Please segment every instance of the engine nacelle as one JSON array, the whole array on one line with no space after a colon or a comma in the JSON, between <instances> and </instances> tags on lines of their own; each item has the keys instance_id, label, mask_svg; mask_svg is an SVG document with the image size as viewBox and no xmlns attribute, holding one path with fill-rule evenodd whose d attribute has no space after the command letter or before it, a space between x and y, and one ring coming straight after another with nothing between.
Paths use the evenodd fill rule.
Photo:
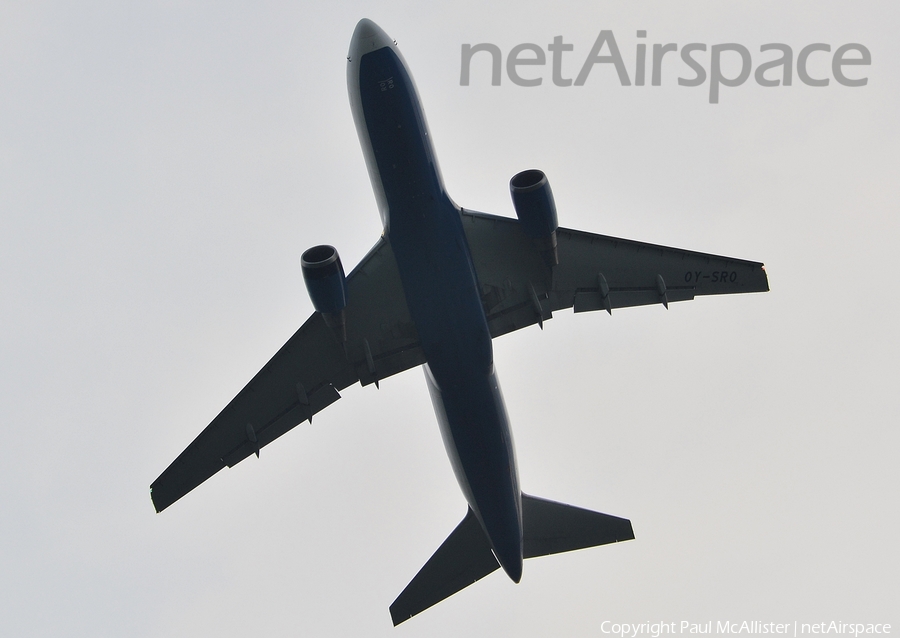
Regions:
<instances>
[{"instance_id":1,"label":"engine nacelle","mask_svg":"<svg viewBox=\"0 0 900 638\"><path fill-rule=\"evenodd\" d=\"M347 287L345 274L337 251L333 246L321 245L307 249L301 256L301 268L309 296L315 309L322 314L327 325L337 330L342 338L346 340L344 309L347 304Z\"/></svg>"},{"instance_id":2,"label":"engine nacelle","mask_svg":"<svg viewBox=\"0 0 900 638\"><path fill-rule=\"evenodd\" d=\"M531 169L516 174L510 181L510 190L515 210L524 233L531 238L541 254L546 264L551 267L558 264L557 243L556 231L558 226L557 214L553 194L546 176L541 170Z\"/></svg>"}]
</instances>

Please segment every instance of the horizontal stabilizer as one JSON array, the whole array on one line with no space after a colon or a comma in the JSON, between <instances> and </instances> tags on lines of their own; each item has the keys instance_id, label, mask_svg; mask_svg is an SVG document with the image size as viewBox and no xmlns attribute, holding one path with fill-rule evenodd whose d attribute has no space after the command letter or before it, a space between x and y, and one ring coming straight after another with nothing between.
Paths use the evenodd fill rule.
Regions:
<instances>
[{"instance_id":1,"label":"horizontal stabilizer","mask_svg":"<svg viewBox=\"0 0 900 638\"><path fill-rule=\"evenodd\" d=\"M395 626L459 591L499 568L499 564L492 552L490 543L473 511L470 508L466 516L397 598L389 608Z\"/></svg>"},{"instance_id":2,"label":"horizontal stabilizer","mask_svg":"<svg viewBox=\"0 0 900 638\"><path fill-rule=\"evenodd\" d=\"M470 507L468 514L438 549L391 605L391 618L396 626L488 575L500 566L491 549L491 544Z\"/></svg>"},{"instance_id":3,"label":"horizontal stabilizer","mask_svg":"<svg viewBox=\"0 0 900 638\"><path fill-rule=\"evenodd\" d=\"M524 545L523 550L524 558L530 558L580 549L616 542L635 539L630 520L522 494L522 505Z\"/></svg>"},{"instance_id":4,"label":"horizontal stabilizer","mask_svg":"<svg viewBox=\"0 0 900 638\"><path fill-rule=\"evenodd\" d=\"M501 567L492 552L490 542L470 507L466 516L389 608L395 626L441 601ZM634 539L633 529L629 520L522 494L523 538L523 558L530 558Z\"/></svg>"}]
</instances>

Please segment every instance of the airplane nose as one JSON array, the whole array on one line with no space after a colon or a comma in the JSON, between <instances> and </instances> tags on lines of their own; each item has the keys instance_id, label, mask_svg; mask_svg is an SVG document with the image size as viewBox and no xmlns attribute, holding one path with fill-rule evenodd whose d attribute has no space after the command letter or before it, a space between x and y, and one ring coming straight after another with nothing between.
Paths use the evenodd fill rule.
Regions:
<instances>
[{"instance_id":1,"label":"airplane nose","mask_svg":"<svg viewBox=\"0 0 900 638\"><path fill-rule=\"evenodd\" d=\"M365 54L393 44L393 41L379 26L369 19L363 18L358 22L351 39L350 50L347 57L351 61L356 61L360 57Z\"/></svg>"},{"instance_id":2,"label":"airplane nose","mask_svg":"<svg viewBox=\"0 0 900 638\"><path fill-rule=\"evenodd\" d=\"M353 39L371 38L378 34L380 28L371 20L364 18L358 22L353 35Z\"/></svg>"}]
</instances>

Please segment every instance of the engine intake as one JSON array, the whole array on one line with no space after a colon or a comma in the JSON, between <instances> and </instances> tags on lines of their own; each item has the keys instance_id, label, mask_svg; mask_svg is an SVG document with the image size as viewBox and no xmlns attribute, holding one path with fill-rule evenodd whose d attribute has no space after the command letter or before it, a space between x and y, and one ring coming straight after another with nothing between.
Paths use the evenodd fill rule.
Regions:
<instances>
[{"instance_id":1,"label":"engine intake","mask_svg":"<svg viewBox=\"0 0 900 638\"><path fill-rule=\"evenodd\" d=\"M558 219L553 194L546 176L541 170L531 169L516 174L510 181L510 190L515 210L524 233L531 238L547 265L551 267L558 264L557 237Z\"/></svg>"},{"instance_id":2,"label":"engine intake","mask_svg":"<svg viewBox=\"0 0 900 638\"><path fill-rule=\"evenodd\" d=\"M344 312L347 302L347 287L345 274L337 251L333 246L319 245L308 249L301 255L301 265L304 281L315 310L321 313L327 325L339 332L343 340L346 340L346 330Z\"/></svg>"}]
</instances>

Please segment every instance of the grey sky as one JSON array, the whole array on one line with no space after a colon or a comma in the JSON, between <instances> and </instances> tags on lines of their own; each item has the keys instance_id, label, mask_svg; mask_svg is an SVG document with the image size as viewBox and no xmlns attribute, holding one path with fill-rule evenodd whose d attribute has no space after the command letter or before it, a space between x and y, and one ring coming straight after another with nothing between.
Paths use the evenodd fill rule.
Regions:
<instances>
[{"instance_id":1,"label":"grey sky","mask_svg":"<svg viewBox=\"0 0 900 638\"><path fill-rule=\"evenodd\" d=\"M897 3L682 2L538 3L334 3L0 3L0 400L6 455L0 466L0 632L16 636L599 635L601 622L721 620L891 622L899 632L897 406L900 307L895 280L900 214L897 193L900 78ZM421 373L415 369L370 388L351 388L328 410L156 516L148 485L241 388L312 311L299 273L299 253L315 243L334 243L349 270L382 231L347 103L344 60L353 28L360 17L370 17L397 40L415 76L450 193L465 208L512 216L507 179L533 166L548 173L563 226L766 262L771 293L581 315L559 312L551 322L495 340L495 359L515 434L524 491L632 519L637 541L527 562L518 587L498 572L395 630L386 608L466 512L446 457ZM613 29L627 64L633 64L637 29L647 30L646 43L741 43L757 57L762 44L863 43L873 54L866 88L755 85L722 88L719 105L708 104L708 87L679 87L667 71L660 87L620 87L611 69L596 69L583 87L555 87L545 66L541 87L491 86L486 69L474 69L470 86L459 86L461 44L491 42L506 52L519 43L548 44L559 34L575 46L563 72L573 78L601 29Z\"/></svg>"}]
</instances>

